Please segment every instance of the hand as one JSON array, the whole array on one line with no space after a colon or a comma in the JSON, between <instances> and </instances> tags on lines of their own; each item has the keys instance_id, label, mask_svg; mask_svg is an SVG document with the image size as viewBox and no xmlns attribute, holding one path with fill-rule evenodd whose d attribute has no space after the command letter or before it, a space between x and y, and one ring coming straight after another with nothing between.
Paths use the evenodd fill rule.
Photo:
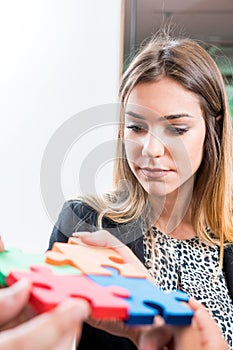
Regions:
<instances>
[{"instance_id":1,"label":"hand","mask_svg":"<svg viewBox=\"0 0 233 350\"><path fill-rule=\"evenodd\" d=\"M0 291L0 311L1 309L0 318L0 331L7 329L19 324L28 319L32 317L35 314L27 303L29 298L31 284L26 280L22 280L7 288L2 288Z\"/></svg>"},{"instance_id":2,"label":"hand","mask_svg":"<svg viewBox=\"0 0 233 350\"><path fill-rule=\"evenodd\" d=\"M228 350L228 345L225 341L216 322L209 314L203 305L202 305L193 298L191 298L189 302L190 307L194 310L194 327L196 327L199 334L201 345L201 350Z\"/></svg>"},{"instance_id":3,"label":"hand","mask_svg":"<svg viewBox=\"0 0 233 350\"><path fill-rule=\"evenodd\" d=\"M30 319L35 316L35 312L31 306L27 302L29 298L30 287L30 283L26 281L21 281L17 283L13 286L9 288L4 288L0 285L0 308L1 312L0 319L0 329L1 331L17 326L22 323ZM5 252L5 246L3 242L1 235L0 238L0 252ZM6 317L4 321L5 315Z\"/></svg>"},{"instance_id":4,"label":"hand","mask_svg":"<svg viewBox=\"0 0 233 350\"><path fill-rule=\"evenodd\" d=\"M184 327L172 327L167 325L163 325L159 327L155 327L142 334L138 346L139 350L160 350L166 347L166 349L171 350L228 350L228 346L223 337L214 319L212 319L206 309L198 302L195 299L191 298L188 305L194 310L194 315L192 325Z\"/></svg>"},{"instance_id":5,"label":"hand","mask_svg":"<svg viewBox=\"0 0 233 350\"><path fill-rule=\"evenodd\" d=\"M124 261L131 264L144 273L147 278L153 283L153 279L146 268L143 264L135 255L130 248L125 245L118 239L107 231L105 230L101 230L94 232L76 232L72 234L72 236L78 238L85 244L102 247L112 248L123 257Z\"/></svg>"},{"instance_id":6,"label":"hand","mask_svg":"<svg viewBox=\"0 0 233 350\"><path fill-rule=\"evenodd\" d=\"M86 301L79 299L70 299L63 303L58 307L49 312L40 315L35 317L31 320L24 323L19 326L4 331L0 333L0 350L15 350L16 348L19 350L66 350L70 349L74 339L79 340L82 327L82 323L88 316L90 312L89 305ZM4 324L17 315L23 307L27 301L29 296L30 286L26 281L20 281L9 287L0 290L0 325Z\"/></svg>"},{"instance_id":7,"label":"hand","mask_svg":"<svg viewBox=\"0 0 233 350\"><path fill-rule=\"evenodd\" d=\"M128 326L119 321L106 321L89 319L88 323L98 328L119 336L127 337L133 341L140 350L160 350L166 345L167 349L178 350L228 350L228 345L224 340L216 323L211 317L204 307L192 297L189 302L189 306L195 311L192 324L191 326L181 327L174 327L166 325L160 318L156 317L154 325L139 327ZM114 248L125 260L143 271L152 282L152 278L142 263L137 258L129 248L108 232L103 230L92 233L88 232L77 232L72 235L78 237L82 242L90 245Z\"/></svg>"},{"instance_id":8,"label":"hand","mask_svg":"<svg viewBox=\"0 0 233 350\"><path fill-rule=\"evenodd\" d=\"M73 233L73 237L78 238L82 243L94 246L104 247L108 248L112 248L121 255L124 259L124 261L133 265L138 269L144 273L146 277L152 281L152 278L148 271L145 267L138 259L130 249L114 236L107 231L101 230L93 233L87 232L77 232ZM129 338L132 341L137 345L139 341L141 334L152 326L127 326L123 321L115 320L108 321L106 320L98 320L90 318L86 322L94 327L95 327L103 330L115 335Z\"/></svg>"}]
</instances>

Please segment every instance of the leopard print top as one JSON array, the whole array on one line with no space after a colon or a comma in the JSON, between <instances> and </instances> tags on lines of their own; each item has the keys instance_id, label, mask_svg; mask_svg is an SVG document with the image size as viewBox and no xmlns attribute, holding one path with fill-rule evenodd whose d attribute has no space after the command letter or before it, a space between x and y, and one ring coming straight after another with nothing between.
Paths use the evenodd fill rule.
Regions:
<instances>
[{"instance_id":1,"label":"leopard print top","mask_svg":"<svg viewBox=\"0 0 233 350\"><path fill-rule=\"evenodd\" d=\"M144 235L143 243L144 247L145 266L149 269L155 280L155 284L159 286L164 290L169 291L175 289L179 289L194 297L203 303L217 322L223 335L229 344L229 349L233 350L233 306L231 298L230 298L223 273L216 277L216 275L219 259L219 252L217 247L209 245L199 240L197 237L185 240L179 240L168 236L154 227L153 230L153 237L150 233Z\"/></svg>"}]
</instances>

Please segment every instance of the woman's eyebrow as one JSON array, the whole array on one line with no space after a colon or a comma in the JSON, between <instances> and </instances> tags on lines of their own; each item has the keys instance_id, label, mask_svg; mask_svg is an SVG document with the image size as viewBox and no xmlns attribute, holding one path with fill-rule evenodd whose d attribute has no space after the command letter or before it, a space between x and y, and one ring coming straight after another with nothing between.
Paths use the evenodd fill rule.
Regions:
<instances>
[{"instance_id":1,"label":"woman's eyebrow","mask_svg":"<svg viewBox=\"0 0 233 350\"><path fill-rule=\"evenodd\" d=\"M129 110L125 112L127 113L125 114L132 116L132 117L145 120L145 119L146 118L141 115L135 112Z\"/></svg>"},{"instance_id":2,"label":"woman's eyebrow","mask_svg":"<svg viewBox=\"0 0 233 350\"><path fill-rule=\"evenodd\" d=\"M182 113L180 114L176 114L166 115L159 118L159 120L164 120L162 119L170 120L182 118L193 118L195 117L191 115L186 113Z\"/></svg>"},{"instance_id":3,"label":"woman's eyebrow","mask_svg":"<svg viewBox=\"0 0 233 350\"><path fill-rule=\"evenodd\" d=\"M175 114L167 115L159 117L159 119L157 120L161 121L165 119L166 120L171 120L183 118L193 118L195 117L191 115L186 113L181 113L179 114ZM126 115L127 114L133 117L138 119L142 119L145 120L145 117L135 112L128 110L130 111L126 111Z\"/></svg>"}]
</instances>

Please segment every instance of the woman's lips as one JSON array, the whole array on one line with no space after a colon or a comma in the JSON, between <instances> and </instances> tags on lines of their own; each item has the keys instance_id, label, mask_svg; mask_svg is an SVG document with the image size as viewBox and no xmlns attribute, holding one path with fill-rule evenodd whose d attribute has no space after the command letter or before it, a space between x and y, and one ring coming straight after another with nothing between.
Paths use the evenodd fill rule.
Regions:
<instances>
[{"instance_id":1,"label":"woman's lips","mask_svg":"<svg viewBox=\"0 0 233 350\"><path fill-rule=\"evenodd\" d=\"M140 169L144 176L146 176L148 178L154 179L158 179L168 175L168 174L172 172L172 170L171 169L153 168L140 168Z\"/></svg>"}]
</instances>

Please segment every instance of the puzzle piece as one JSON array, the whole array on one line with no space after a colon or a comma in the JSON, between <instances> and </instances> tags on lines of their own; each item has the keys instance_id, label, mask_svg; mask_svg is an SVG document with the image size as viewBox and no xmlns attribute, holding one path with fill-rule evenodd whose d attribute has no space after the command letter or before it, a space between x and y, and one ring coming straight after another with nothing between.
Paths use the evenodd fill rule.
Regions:
<instances>
[{"instance_id":1,"label":"puzzle piece","mask_svg":"<svg viewBox=\"0 0 233 350\"><path fill-rule=\"evenodd\" d=\"M78 297L86 300L91 304L93 318L110 319L126 319L128 316L128 304L121 298L128 298L129 294L127 290L121 287L116 286L104 287L97 284L86 276L82 275L55 275L49 268L42 266L31 267L30 272L12 271L6 279L7 285L11 285L22 278L27 278L32 284L30 300L38 312L43 312L51 309L63 301L70 297Z\"/></svg>"},{"instance_id":2,"label":"puzzle piece","mask_svg":"<svg viewBox=\"0 0 233 350\"><path fill-rule=\"evenodd\" d=\"M129 304L129 317L126 323L131 324L149 324L153 323L153 318L158 314L162 316L167 324L176 325L187 325L191 323L193 312L189 307L180 302L181 301L187 302L189 298L188 295L180 291L166 293L161 289L153 285L148 279L140 278L126 278L120 275L116 269L107 267L105 268L110 272L111 276L106 276L88 275L88 277L98 284L104 286L120 286L128 290L131 298L126 299Z\"/></svg>"},{"instance_id":3,"label":"puzzle piece","mask_svg":"<svg viewBox=\"0 0 233 350\"><path fill-rule=\"evenodd\" d=\"M80 270L69 265L60 266L50 265L45 262L45 255L36 254L32 254L26 253L18 249L12 248L0 253L0 285L6 286L5 279L9 274L12 270L16 270L29 271L31 265L40 265L49 267L57 274L81 274Z\"/></svg>"},{"instance_id":4,"label":"puzzle piece","mask_svg":"<svg viewBox=\"0 0 233 350\"><path fill-rule=\"evenodd\" d=\"M111 272L102 267L107 266L116 268L122 276L131 277L146 278L146 274L141 271L129 263L125 262L122 256L111 248L98 247L94 246L90 246L82 244L78 244L77 241L69 240L68 243L54 243L51 251L47 251L45 261L48 263L56 265L69 264L78 268L84 273L89 274L94 274L101 275L110 276Z\"/></svg>"}]
</instances>

